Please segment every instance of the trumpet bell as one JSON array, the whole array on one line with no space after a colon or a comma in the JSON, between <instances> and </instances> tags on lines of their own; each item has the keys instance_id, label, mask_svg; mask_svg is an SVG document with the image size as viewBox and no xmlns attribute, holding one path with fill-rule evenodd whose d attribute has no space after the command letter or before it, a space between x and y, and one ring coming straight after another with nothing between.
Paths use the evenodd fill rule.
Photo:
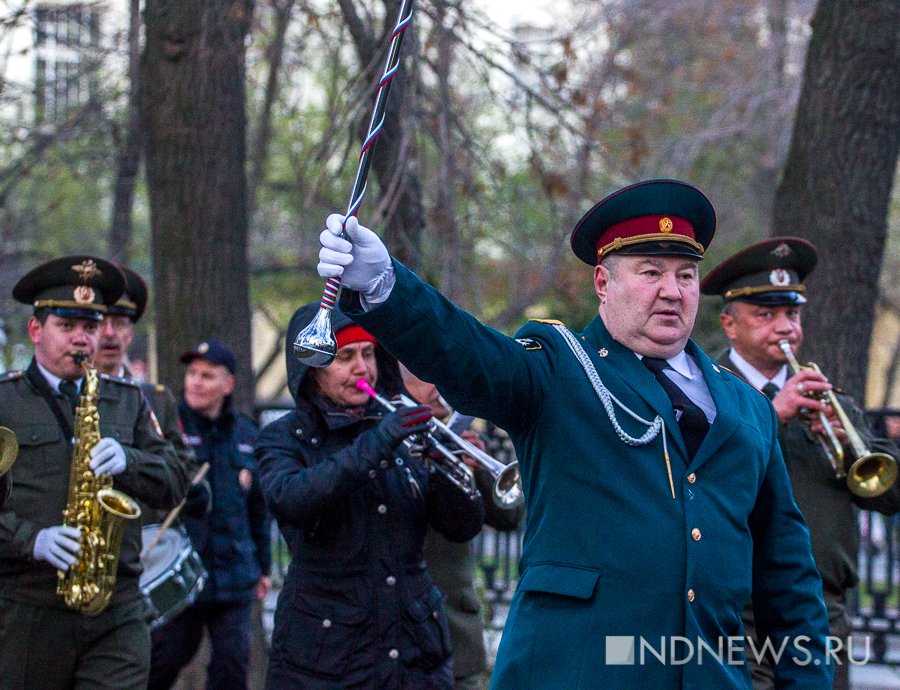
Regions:
<instances>
[{"instance_id":1,"label":"trumpet bell","mask_svg":"<svg viewBox=\"0 0 900 690\"><path fill-rule=\"evenodd\" d=\"M327 367L333 360L337 351L337 343L334 335L330 308L321 306L315 317L297 336L293 345L293 351L296 357L309 366L317 368Z\"/></svg>"},{"instance_id":2,"label":"trumpet bell","mask_svg":"<svg viewBox=\"0 0 900 690\"><path fill-rule=\"evenodd\" d=\"M18 453L18 443L14 432L10 429L6 427L0 426L0 477L8 471L15 461Z\"/></svg>"},{"instance_id":3,"label":"trumpet bell","mask_svg":"<svg viewBox=\"0 0 900 690\"><path fill-rule=\"evenodd\" d=\"M873 452L865 455L856 460L851 466L847 478L847 484L851 493L863 497L877 497L888 491L897 479L898 473L897 464L893 457L885 453Z\"/></svg>"},{"instance_id":4,"label":"trumpet bell","mask_svg":"<svg viewBox=\"0 0 900 690\"><path fill-rule=\"evenodd\" d=\"M524 496L522 492L519 471L517 462L513 462L506 466L496 477L493 487L492 497L496 505L503 509L512 509L524 504Z\"/></svg>"}]
</instances>

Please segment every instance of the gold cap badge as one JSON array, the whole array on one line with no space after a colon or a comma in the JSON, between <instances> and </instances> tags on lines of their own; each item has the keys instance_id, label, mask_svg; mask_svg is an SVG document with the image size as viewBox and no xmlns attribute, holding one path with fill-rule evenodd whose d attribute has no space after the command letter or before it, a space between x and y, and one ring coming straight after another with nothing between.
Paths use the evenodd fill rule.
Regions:
<instances>
[{"instance_id":1,"label":"gold cap badge","mask_svg":"<svg viewBox=\"0 0 900 690\"><path fill-rule=\"evenodd\" d=\"M95 298L95 293L93 289L85 285L80 285L75 288L73 295L75 301L84 304L93 303Z\"/></svg>"},{"instance_id":2,"label":"gold cap badge","mask_svg":"<svg viewBox=\"0 0 900 690\"><path fill-rule=\"evenodd\" d=\"M672 220L668 217L662 217L659 221L658 225L661 232L666 233L671 232L673 228L673 224Z\"/></svg>"},{"instance_id":3,"label":"gold cap badge","mask_svg":"<svg viewBox=\"0 0 900 690\"><path fill-rule=\"evenodd\" d=\"M82 263L71 266L72 270L79 274L82 281L85 282L92 278L102 276L102 271L97 266L96 262L91 259L86 259Z\"/></svg>"}]
</instances>

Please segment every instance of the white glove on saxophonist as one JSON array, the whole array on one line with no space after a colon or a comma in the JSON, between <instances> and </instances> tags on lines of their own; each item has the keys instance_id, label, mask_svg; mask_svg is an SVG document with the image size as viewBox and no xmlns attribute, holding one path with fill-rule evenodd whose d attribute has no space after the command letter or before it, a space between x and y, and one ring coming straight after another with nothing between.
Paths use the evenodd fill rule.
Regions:
<instances>
[{"instance_id":1,"label":"white glove on saxophonist","mask_svg":"<svg viewBox=\"0 0 900 690\"><path fill-rule=\"evenodd\" d=\"M319 255L318 274L324 278L341 277L342 284L348 288L360 292L364 307L380 303L388 298L395 282L394 268L386 247L375 233L359 224L355 216L348 218L344 228L348 239L340 237L344 215L331 213L326 220L326 228L320 235L321 249Z\"/></svg>"},{"instance_id":2,"label":"white glove on saxophonist","mask_svg":"<svg viewBox=\"0 0 900 690\"><path fill-rule=\"evenodd\" d=\"M81 549L80 539L81 535L79 529L69 526L59 525L45 528L38 532L33 547L33 555L36 560L45 561L58 570L66 571L77 561L76 556Z\"/></svg>"},{"instance_id":3,"label":"white glove on saxophonist","mask_svg":"<svg viewBox=\"0 0 900 690\"><path fill-rule=\"evenodd\" d=\"M119 442L112 438L107 437L101 439L90 451L91 459L89 463L89 467L96 475L105 474L112 476L118 475L126 470L126 458L124 449Z\"/></svg>"}]
</instances>

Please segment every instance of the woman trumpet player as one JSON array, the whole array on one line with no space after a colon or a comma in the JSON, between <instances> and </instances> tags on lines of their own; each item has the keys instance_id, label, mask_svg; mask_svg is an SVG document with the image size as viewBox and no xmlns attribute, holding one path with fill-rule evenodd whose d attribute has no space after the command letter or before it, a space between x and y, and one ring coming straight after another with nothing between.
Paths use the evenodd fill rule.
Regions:
<instances>
[{"instance_id":1,"label":"woman trumpet player","mask_svg":"<svg viewBox=\"0 0 900 690\"><path fill-rule=\"evenodd\" d=\"M286 357L290 390L297 408L262 430L256 449L264 495L291 550L291 563L277 607L267 680L268 688L301 688L313 690L337 687L426 688L449 690L453 687L449 637L440 593L426 571L421 549L428 524L450 539L461 542L473 538L481 528L485 509L479 497L470 496L408 452L403 441L426 432L432 415L428 406L404 407L390 413L355 385L361 378L387 398L401 391L397 362L368 334L335 310L334 321L338 350L334 362L324 369L309 369L292 354L291 344L319 307L317 302L298 309L288 327Z\"/></svg>"}]
</instances>

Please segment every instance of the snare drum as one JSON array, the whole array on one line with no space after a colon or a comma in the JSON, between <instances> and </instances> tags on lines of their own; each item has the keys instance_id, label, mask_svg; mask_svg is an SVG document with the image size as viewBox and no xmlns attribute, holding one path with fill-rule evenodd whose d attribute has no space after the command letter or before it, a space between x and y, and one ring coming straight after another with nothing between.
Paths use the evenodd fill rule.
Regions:
<instances>
[{"instance_id":1,"label":"snare drum","mask_svg":"<svg viewBox=\"0 0 900 690\"><path fill-rule=\"evenodd\" d=\"M142 544L141 561L144 569L140 579L140 587L152 610L151 630L165 624L192 603L203 587L207 574L199 555L193 548L189 538L183 528L173 526L166 530L150 551L146 550L161 529L159 523L142 527Z\"/></svg>"}]
</instances>

